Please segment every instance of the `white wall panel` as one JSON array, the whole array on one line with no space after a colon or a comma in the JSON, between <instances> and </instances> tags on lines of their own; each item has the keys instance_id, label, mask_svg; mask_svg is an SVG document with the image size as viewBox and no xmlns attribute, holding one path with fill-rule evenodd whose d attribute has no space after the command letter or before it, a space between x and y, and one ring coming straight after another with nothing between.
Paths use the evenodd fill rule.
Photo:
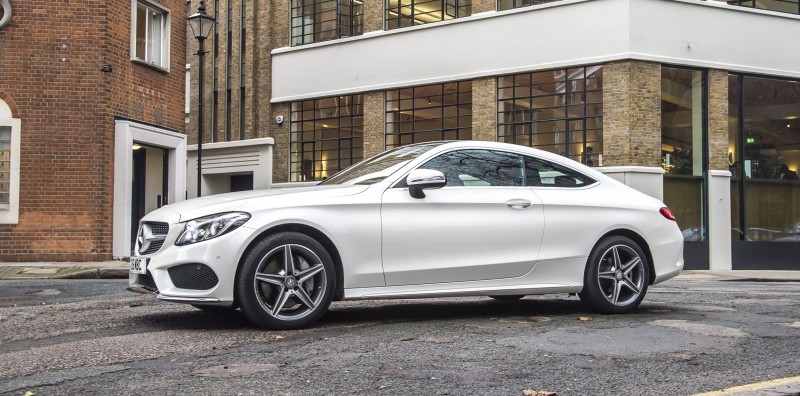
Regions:
<instances>
[{"instance_id":1,"label":"white wall panel","mask_svg":"<svg viewBox=\"0 0 800 396\"><path fill-rule=\"evenodd\" d=\"M292 48L273 50L273 102L278 102L504 74L624 59L636 59L800 78L800 53L793 42L800 32L800 16L729 6L723 2L696 0L565 0L558 2L501 12L488 12L461 19L410 28L370 33L363 36Z\"/></svg>"}]
</instances>

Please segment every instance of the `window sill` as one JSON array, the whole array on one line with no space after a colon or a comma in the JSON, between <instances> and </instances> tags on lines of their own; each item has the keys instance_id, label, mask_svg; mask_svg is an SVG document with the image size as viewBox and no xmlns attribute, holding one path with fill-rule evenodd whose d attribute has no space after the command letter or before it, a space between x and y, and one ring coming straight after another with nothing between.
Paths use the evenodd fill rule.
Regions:
<instances>
[{"instance_id":1,"label":"window sill","mask_svg":"<svg viewBox=\"0 0 800 396\"><path fill-rule=\"evenodd\" d=\"M11 210L10 205L11 204L0 204L0 211L6 211L6 212Z\"/></svg>"},{"instance_id":2,"label":"window sill","mask_svg":"<svg viewBox=\"0 0 800 396\"><path fill-rule=\"evenodd\" d=\"M168 74L169 73L169 69L159 66L155 64L144 61L137 58L131 58L131 62L140 65L153 69L160 72L164 74Z\"/></svg>"}]
</instances>

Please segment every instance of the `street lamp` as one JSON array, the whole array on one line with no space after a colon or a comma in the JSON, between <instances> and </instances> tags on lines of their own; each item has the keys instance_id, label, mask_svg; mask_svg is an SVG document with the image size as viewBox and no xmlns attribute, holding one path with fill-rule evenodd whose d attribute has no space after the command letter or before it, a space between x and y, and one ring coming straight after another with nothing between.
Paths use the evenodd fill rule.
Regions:
<instances>
[{"instance_id":1,"label":"street lamp","mask_svg":"<svg viewBox=\"0 0 800 396\"><path fill-rule=\"evenodd\" d=\"M201 197L202 159L203 121L203 87L204 67L203 56L208 52L204 50L204 42L210 33L216 19L207 14L205 9L204 0L201 0L197 12L187 18L192 31L199 44L198 50L195 54L199 56L198 117L198 140L197 163L197 197Z\"/></svg>"}]
</instances>

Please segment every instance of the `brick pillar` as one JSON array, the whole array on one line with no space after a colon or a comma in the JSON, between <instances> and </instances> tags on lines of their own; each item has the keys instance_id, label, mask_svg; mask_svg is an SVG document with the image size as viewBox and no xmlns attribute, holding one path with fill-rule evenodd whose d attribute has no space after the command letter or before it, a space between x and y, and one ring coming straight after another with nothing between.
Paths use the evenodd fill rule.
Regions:
<instances>
[{"instance_id":1,"label":"brick pillar","mask_svg":"<svg viewBox=\"0 0 800 396\"><path fill-rule=\"evenodd\" d=\"M715 69L708 70L708 114L709 170L729 170L728 155L728 139L729 135L728 112L728 75L727 71Z\"/></svg>"},{"instance_id":2,"label":"brick pillar","mask_svg":"<svg viewBox=\"0 0 800 396\"><path fill-rule=\"evenodd\" d=\"M364 93L364 129L363 158L367 158L380 153L385 150L385 96L383 91Z\"/></svg>"},{"instance_id":3,"label":"brick pillar","mask_svg":"<svg viewBox=\"0 0 800 396\"><path fill-rule=\"evenodd\" d=\"M364 14L363 18L364 28L364 33L384 30L384 0L378 1L364 1Z\"/></svg>"},{"instance_id":4,"label":"brick pillar","mask_svg":"<svg viewBox=\"0 0 800 396\"><path fill-rule=\"evenodd\" d=\"M495 76L489 78L477 79L472 81L472 139L484 141L497 141L497 88Z\"/></svg>"},{"instance_id":5,"label":"brick pillar","mask_svg":"<svg viewBox=\"0 0 800 396\"><path fill-rule=\"evenodd\" d=\"M472 0L472 14L475 14L483 12L493 11L496 9L496 5L497 1L495 0Z\"/></svg>"},{"instance_id":6,"label":"brick pillar","mask_svg":"<svg viewBox=\"0 0 800 396\"><path fill-rule=\"evenodd\" d=\"M658 167L661 163L661 76L660 64L637 61L622 61L605 64L603 70L603 166L647 166Z\"/></svg>"},{"instance_id":7,"label":"brick pillar","mask_svg":"<svg viewBox=\"0 0 800 396\"><path fill-rule=\"evenodd\" d=\"M273 151L273 183L289 182L290 140L291 120L290 113L290 103L275 103L271 105L271 118L267 123L271 125L269 134L275 141ZM279 127L274 118L281 114L284 118L284 123Z\"/></svg>"}]
</instances>

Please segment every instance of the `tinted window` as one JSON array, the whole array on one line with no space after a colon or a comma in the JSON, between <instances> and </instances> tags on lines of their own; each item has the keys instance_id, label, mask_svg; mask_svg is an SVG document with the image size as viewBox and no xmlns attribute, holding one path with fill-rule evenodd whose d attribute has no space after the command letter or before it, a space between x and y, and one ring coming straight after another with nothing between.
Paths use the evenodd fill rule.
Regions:
<instances>
[{"instance_id":1,"label":"tinted window","mask_svg":"<svg viewBox=\"0 0 800 396\"><path fill-rule=\"evenodd\" d=\"M524 186L524 180L521 156L515 154L496 151L482 150L459 150L442 154L429 161L419 168L437 170L446 176L448 186Z\"/></svg>"},{"instance_id":2,"label":"tinted window","mask_svg":"<svg viewBox=\"0 0 800 396\"><path fill-rule=\"evenodd\" d=\"M582 187L594 183L595 180L574 170L537 158L525 156L525 184L529 186L568 187Z\"/></svg>"}]
</instances>

